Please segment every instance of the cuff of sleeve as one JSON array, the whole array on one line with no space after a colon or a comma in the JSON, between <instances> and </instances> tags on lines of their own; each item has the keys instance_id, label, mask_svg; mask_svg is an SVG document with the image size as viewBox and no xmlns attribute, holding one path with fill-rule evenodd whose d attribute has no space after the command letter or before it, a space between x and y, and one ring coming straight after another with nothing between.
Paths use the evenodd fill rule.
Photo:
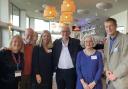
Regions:
<instances>
[{"instance_id":1,"label":"cuff of sleeve","mask_svg":"<svg viewBox=\"0 0 128 89\"><path fill-rule=\"evenodd\" d=\"M113 74L118 78L120 78L121 77L119 73L116 71L114 71Z\"/></svg>"},{"instance_id":2,"label":"cuff of sleeve","mask_svg":"<svg viewBox=\"0 0 128 89\"><path fill-rule=\"evenodd\" d=\"M93 83L97 84L97 81L95 80L94 79Z\"/></svg>"}]
</instances>

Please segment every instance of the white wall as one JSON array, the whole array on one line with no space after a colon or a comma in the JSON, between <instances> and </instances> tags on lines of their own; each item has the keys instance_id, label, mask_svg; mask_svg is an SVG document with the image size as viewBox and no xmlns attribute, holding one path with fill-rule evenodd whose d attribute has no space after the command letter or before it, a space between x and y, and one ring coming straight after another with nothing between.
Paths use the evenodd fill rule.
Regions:
<instances>
[{"instance_id":1,"label":"white wall","mask_svg":"<svg viewBox=\"0 0 128 89\"><path fill-rule=\"evenodd\" d=\"M123 11L119 13L112 16L111 17L116 19L117 21L118 26L124 26L125 32L126 34L128 31L128 10L124 10L126 11Z\"/></svg>"},{"instance_id":2,"label":"white wall","mask_svg":"<svg viewBox=\"0 0 128 89\"><path fill-rule=\"evenodd\" d=\"M3 28L0 28L0 49L2 46L2 30L1 29Z\"/></svg>"},{"instance_id":3,"label":"white wall","mask_svg":"<svg viewBox=\"0 0 128 89\"><path fill-rule=\"evenodd\" d=\"M9 21L9 8L8 10L9 6L9 0L0 0L0 19L3 23L4 22L8 23Z\"/></svg>"},{"instance_id":4,"label":"white wall","mask_svg":"<svg viewBox=\"0 0 128 89\"><path fill-rule=\"evenodd\" d=\"M4 47L8 47L9 45L10 40L9 37L9 31L6 29L2 29L2 46Z\"/></svg>"}]
</instances>

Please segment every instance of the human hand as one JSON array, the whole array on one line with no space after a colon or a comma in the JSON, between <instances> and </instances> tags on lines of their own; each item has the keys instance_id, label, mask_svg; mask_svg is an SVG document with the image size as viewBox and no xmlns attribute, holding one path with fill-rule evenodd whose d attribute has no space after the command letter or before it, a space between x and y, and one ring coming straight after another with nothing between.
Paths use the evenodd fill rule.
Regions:
<instances>
[{"instance_id":1,"label":"human hand","mask_svg":"<svg viewBox=\"0 0 128 89\"><path fill-rule=\"evenodd\" d=\"M106 76L108 80L109 78L112 73L111 71L106 71Z\"/></svg>"},{"instance_id":2,"label":"human hand","mask_svg":"<svg viewBox=\"0 0 128 89\"><path fill-rule=\"evenodd\" d=\"M117 79L117 78L113 73L109 75L109 80L113 81Z\"/></svg>"},{"instance_id":3,"label":"human hand","mask_svg":"<svg viewBox=\"0 0 128 89\"><path fill-rule=\"evenodd\" d=\"M90 89L87 83L82 79L80 79L80 81L84 89Z\"/></svg>"},{"instance_id":4,"label":"human hand","mask_svg":"<svg viewBox=\"0 0 128 89\"><path fill-rule=\"evenodd\" d=\"M40 75L41 74L36 74L36 80L39 85L42 81L42 79Z\"/></svg>"},{"instance_id":5,"label":"human hand","mask_svg":"<svg viewBox=\"0 0 128 89\"><path fill-rule=\"evenodd\" d=\"M0 51L3 50L10 50L10 49L6 47L2 47L1 46Z\"/></svg>"},{"instance_id":6,"label":"human hand","mask_svg":"<svg viewBox=\"0 0 128 89\"><path fill-rule=\"evenodd\" d=\"M95 87L96 83L94 81L92 82L88 85L90 89L93 89Z\"/></svg>"}]
</instances>

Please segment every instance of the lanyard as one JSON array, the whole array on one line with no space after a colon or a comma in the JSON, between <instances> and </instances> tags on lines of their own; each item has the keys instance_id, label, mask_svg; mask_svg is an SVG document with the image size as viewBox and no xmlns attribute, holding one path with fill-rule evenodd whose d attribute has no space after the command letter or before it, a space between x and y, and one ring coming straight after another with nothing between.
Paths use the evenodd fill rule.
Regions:
<instances>
[{"instance_id":1,"label":"lanyard","mask_svg":"<svg viewBox=\"0 0 128 89\"><path fill-rule=\"evenodd\" d=\"M19 70L19 65L21 61L20 60L20 54L18 54L18 60L16 60L16 58L13 52L12 54L13 60L17 66L17 70Z\"/></svg>"}]
</instances>

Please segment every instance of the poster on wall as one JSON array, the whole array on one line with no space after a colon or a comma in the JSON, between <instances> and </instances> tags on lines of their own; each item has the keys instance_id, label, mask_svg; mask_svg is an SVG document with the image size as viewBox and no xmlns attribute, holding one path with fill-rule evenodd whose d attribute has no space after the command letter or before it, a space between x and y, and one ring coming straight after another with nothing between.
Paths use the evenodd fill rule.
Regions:
<instances>
[{"instance_id":1,"label":"poster on wall","mask_svg":"<svg viewBox=\"0 0 128 89\"><path fill-rule=\"evenodd\" d=\"M72 26L72 31L80 31L81 30L81 26Z\"/></svg>"},{"instance_id":2,"label":"poster on wall","mask_svg":"<svg viewBox=\"0 0 128 89\"><path fill-rule=\"evenodd\" d=\"M72 26L72 37L78 39L80 39L80 33L81 27L79 26Z\"/></svg>"}]
</instances>

